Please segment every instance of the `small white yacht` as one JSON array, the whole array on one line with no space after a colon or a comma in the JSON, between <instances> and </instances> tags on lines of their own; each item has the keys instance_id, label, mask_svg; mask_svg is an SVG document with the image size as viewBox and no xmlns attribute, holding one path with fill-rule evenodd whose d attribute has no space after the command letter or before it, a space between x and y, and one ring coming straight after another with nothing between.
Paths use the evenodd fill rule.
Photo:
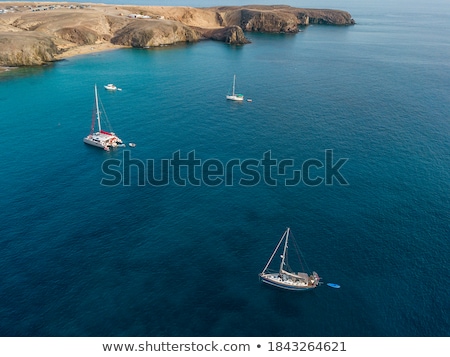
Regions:
<instances>
[{"instance_id":1,"label":"small white yacht","mask_svg":"<svg viewBox=\"0 0 450 357\"><path fill-rule=\"evenodd\" d=\"M118 89L114 84L108 84L103 87L107 90L114 91Z\"/></svg>"}]
</instances>

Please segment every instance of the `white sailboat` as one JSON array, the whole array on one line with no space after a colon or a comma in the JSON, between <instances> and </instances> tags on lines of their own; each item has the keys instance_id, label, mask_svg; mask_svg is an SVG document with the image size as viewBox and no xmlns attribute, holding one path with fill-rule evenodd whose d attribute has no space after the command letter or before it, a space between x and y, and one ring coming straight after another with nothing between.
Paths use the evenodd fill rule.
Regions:
<instances>
[{"instance_id":1,"label":"white sailboat","mask_svg":"<svg viewBox=\"0 0 450 357\"><path fill-rule=\"evenodd\" d=\"M289 240L291 233L289 228L287 228L276 247L272 255L263 270L259 275L262 282L282 289L300 291L310 290L316 288L319 284L320 278L318 274L314 271L310 274L304 271L309 268L302 266L307 263L300 261L299 269L300 271L294 272L294 267L290 265L289 258ZM281 260L279 267L275 270L271 269L270 266L277 252L279 252L283 241L284 241L282 252L280 256ZM291 241L299 254L297 256L299 259L301 254L296 244L294 238Z\"/></svg>"},{"instance_id":2,"label":"white sailboat","mask_svg":"<svg viewBox=\"0 0 450 357\"><path fill-rule=\"evenodd\" d=\"M112 147L122 146L122 140L118 137L113 132L109 132L102 130L101 126L101 122L99 106L99 101L97 89L97 85L94 86L95 100L95 105L93 114L90 134L83 139L84 143L94 146L102 148L107 151ZM94 133L95 125L95 119L97 119L98 131Z\"/></svg>"},{"instance_id":3,"label":"white sailboat","mask_svg":"<svg viewBox=\"0 0 450 357\"><path fill-rule=\"evenodd\" d=\"M244 100L244 96L241 94L239 94L235 93L236 79L236 75L234 75L233 79L232 92L231 94L227 94L226 97L226 99L236 101L242 101Z\"/></svg>"}]
</instances>

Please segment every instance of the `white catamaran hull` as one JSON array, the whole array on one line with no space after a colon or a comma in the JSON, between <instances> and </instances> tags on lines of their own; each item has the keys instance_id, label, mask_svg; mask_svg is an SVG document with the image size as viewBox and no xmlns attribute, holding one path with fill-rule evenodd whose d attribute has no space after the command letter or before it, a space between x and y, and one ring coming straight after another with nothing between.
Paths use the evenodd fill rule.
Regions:
<instances>
[{"instance_id":1,"label":"white catamaran hull","mask_svg":"<svg viewBox=\"0 0 450 357\"><path fill-rule=\"evenodd\" d=\"M90 145L108 150L108 146L100 142L94 140L88 137L85 137L83 140L83 142L89 145Z\"/></svg>"},{"instance_id":2,"label":"white catamaran hull","mask_svg":"<svg viewBox=\"0 0 450 357\"><path fill-rule=\"evenodd\" d=\"M122 141L118 137L111 133L106 134L104 133L94 133L96 134L89 135L83 139L84 143L94 146L102 148L108 151L110 147L117 147L122 145Z\"/></svg>"}]
</instances>

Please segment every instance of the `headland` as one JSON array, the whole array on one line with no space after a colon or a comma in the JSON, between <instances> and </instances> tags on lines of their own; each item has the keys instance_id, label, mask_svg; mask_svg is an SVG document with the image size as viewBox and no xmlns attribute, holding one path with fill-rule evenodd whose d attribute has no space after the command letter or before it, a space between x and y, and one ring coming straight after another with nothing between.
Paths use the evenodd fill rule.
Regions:
<instances>
[{"instance_id":1,"label":"headland","mask_svg":"<svg viewBox=\"0 0 450 357\"><path fill-rule=\"evenodd\" d=\"M307 26L311 24L340 25L338 26L353 25L354 21L348 12L340 10L294 8L289 6L281 5L264 6L260 5L232 6L221 6L205 8L195 8L191 7L114 5L87 3L4 2L0 4L0 66L9 67L41 65L73 56L122 47L148 48L206 40L214 40L235 45L242 45L250 42L245 36L245 32L293 33L299 32L299 26Z\"/></svg>"}]
</instances>

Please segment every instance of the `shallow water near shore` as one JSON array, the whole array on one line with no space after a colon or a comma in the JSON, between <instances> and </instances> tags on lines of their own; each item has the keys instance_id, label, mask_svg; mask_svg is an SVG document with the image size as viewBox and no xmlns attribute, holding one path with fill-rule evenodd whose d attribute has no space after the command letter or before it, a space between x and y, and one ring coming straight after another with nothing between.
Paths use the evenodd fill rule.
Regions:
<instances>
[{"instance_id":1,"label":"shallow water near shore","mask_svg":"<svg viewBox=\"0 0 450 357\"><path fill-rule=\"evenodd\" d=\"M1 134L3 139L0 204L1 218L0 336L449 336L449 250L450 113L449 85L449 5L439 1L411 5L406 15L398 6L357 6L351 0L332 7L350 11L358 24L350 27L309 26L296 35L247 34L252 43L239 48L212 41L149 50L123 49L70 58L46 67L22 69L0 73ZM238 172L232 186L179 186L173 180L166 186L139 185L137 166L131 169L130 185L101 186L103 161L110 159L123 160L124 149L137 161L169 159L179 150L183 158L193 150L197 159L217 159L224 163L234 159L261 159L268 150L275 160L292 159L299 170L305 160L313 158L324 162L326 149L333 150L334 160L348 158L340 171L349 184L286 186L280 174L275 187L262 181L251 188L237 184ZM284 292L261 284L257 278L286 227L290 225L310 268L317 271L325 283L338 283L340 290L323 285L309 293ZM137 145L108 152L84 145L81 139L89 133L95 82L100 88L100 96L113 129L122 139ZM236 73L238 90L253 102L234 103L224 100ZM112 82L123 90L109 93L102 86ZM320 167L310 174L323 176Z\"/></svg>"}]
</instances>

